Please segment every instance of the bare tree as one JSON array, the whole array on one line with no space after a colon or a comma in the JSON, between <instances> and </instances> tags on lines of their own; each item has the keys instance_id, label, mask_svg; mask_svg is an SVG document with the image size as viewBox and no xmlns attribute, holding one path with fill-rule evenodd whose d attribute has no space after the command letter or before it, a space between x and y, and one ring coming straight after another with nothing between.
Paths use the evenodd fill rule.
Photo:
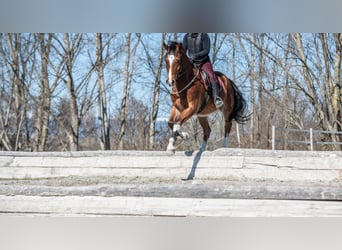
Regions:
<instances>
[{"instance_id":1,"label":"bare tree","mask_svg":"<svg viewBox=\"0 0 342 250\"><path fill-rule=\"evenodd\" d=\"M0 110L1 129L0 136L0 143L8 150L21 150L29 148L30 138L30 134L27 117L29 102L29 88L31 83L35 65L34 59L36 44L31 34L19 34L21 33L11 34L7 33L0 36L0 54L2 58L3 65L1 74L2 76L4 92L2 94L2 107Z\"/></svg>"},{"instance_id":2,"label":"bare tree","mask_svg":"<svg viewBox=\"0 0 342 250\"><path fill-rule=\"evenodd\" d=\"M341 115L342 95L341 69L342 53L342 33L333 34L333 37L335 45L335 51L330 51L329 46L328 35L323 33L319 34L321 43L324 61L325 75L326 86L328 86L327 93L333 93L330 95L326 95L327 102L331 103L331 105L327 105L329 114L330 116L334 117L335 121L332 121L334 130L342 130L342 119ZM334 59L330 60L332 56Z\"/></svg>"},{"instance_id":3,"label":"bare tree","mask_svg":"<svg viewBox=\"0 0 342 250\"><path fill-rule=\"evenodd\" d=\"M10 54L9 60L12 71L13 72L12 77L12 92L11 97L13 101L14 107L14 118L16 126L16 134L15 143L13 149L16 150L20 150L21 148L20 144L21 130L24 114L24 107L25 103L24 96L24 79L21 79L20 68L21 64L20 63L20 53L21 47L20 34L6 34L7 45L9 50L9 56Z\"/></svg>"},{"instance_id":4,"label":"bare tree","mask_svg":"<svg viewBox=\"0 0 342 250\"><path fill-rule=\"evenodd\" d=\"M263 59L264 41L264 34L261 33L258 37L255 33L253 36L253 38L256 43L259 44L258 49L259 47L258 54L258 70L259 68L258 77L256 78L258 85L258 98L257 125L257 143L260 147L263 143L263 131L262 127L263 115L263 87L264 63Z\"/></svg>"},{"instance_id":5,"label":"bare tree","mask_svg":"<svg viewBox=\"0 0 342 250\"><path fill-rule=\"evenodd\" d=\"M216 63L217 57L220 51L222 51L222 47L227 41L228 34L226 34L226 33L221 36L220 37L218 33L214 33L212 37L212 46L211 44L212 50L212 54L211 61L213 65Z\"/></svg>"},{"instance_id":6,"label":"bare tree","mask_svg":"<svg viewBox=\"0 0 342 250\"><path fill-rule=\"evenodd\" d=\"M152 104L151 117L150 122L149 143L149 148L152 149L154 148L156 128L156 123L158 114L159 104L160 87L161 75L163 64L163 60L164 48L163 44L165 40L166 33L163 33L161 39L157 68L157 72L152 69L151 69L154 75L153 99Z\"/></svg>"},{"instance_id":7,"label":"bare tree","mask_svg":"<svg viewBox=\"0 0 342 250\"><path fill-rule=\"evenodd\" d=\"M121 122L120 126L119 143L118 148L120 149L124 149L124 138L126 131L127 119L126 121L127 108L132 77L135 66L134 62L136 50L140 40L139 36L141 35L137 34L138 38L136 42L132 48L131 47L132 39L132 35L133 34L129 33L126 36L126 40L125 51L126 55L124 72L125 78L124 76L124 81L123 94L121 106L121 113L120 117Z\"/></svg>"},{"instance_id":8,"label":"bare tree","mask_svg":"<svg viewBox=\"0 0 342 250\"><path fill-rule=\"evenodd\" d=\"M70 36L68 33L64 33L64 38L65 60L66 70L67 76L66 83L68 90L70 98L70 116L71 114L70 120L71 120L69 129L68 134L70 150L75 151L79 150L79 123L80 123L78 114L79 114L77 102L77 98L73 73L73 65L75 56L75 52L77 52L80 48L80 43L83 35L77 34L73 37L70 42Z\"/></svg>"},{"instance_id":9,"label":"bare tree","mask_svg":"<svg viewBox=\"0 0 342 250\"><path fill-rule=\"evenodd\" d=\"M48 137L48 133L50 124L51 108L51 103L52 95L58 84L60 79L60 73L64 60L56 60L52 62L50 56L52 48L52 45L54 34L51 33L47 34L41 33L36 35L39 45L40 57L41 61L40 80L40 95L36 101L37 107L34 130L34 137L33 150L38 151L45 151ZM56 72L49 73L49 65L54 65ZM55 76L52 79L52 73Z\"/></svg>"},{"instance_id":10,"label":"bare tree","mask_svg":"<svg viewBox=\"0 0 342 250\"><path fill-rule=\"evenodd\" d=\"M110 130L109 115L107 109L107 103L105 83L104 76L104 62L102 52L103 54L103 49L102 34L97 32L96 37L96 68L98 76L98 109L100 128L101 138L100 136L101 148L103 150L110 150Z\"/></svg>"},{"instance_id":11,"label":"bare tree","mask_svg":"<svg viewBox=\"0 0 342 250\"><path fill-rule=\"evenodd\" d=\"M317 126L323 130L335 131L339 130L338 124L340 123L338 115L341 105L340 93L341 73L341 34L305 34L295 33L293 34L265 34L265 36L272 45L268 47L264 46L259 42L253 40L246 36L246 40L252 45L263 52L263 56L267 57L269 64L278 69L277 77L274 73L279 82L285 82L285 84L272 83L271 89L264 85L264 92L271 96L276 104L282 106L291 122L301 127L304 121L312 110L312 116L317 118ZM291 102L287 103L280 102L279 95L276 90L282 90L284 86L288 89L287 93L294 98L292 107L290 106ZM339 141L339 139L334 133L331 137L333 142ZM339 149L341 146L334 145L335 149ZM304 110L298 108L300 103ZM284 77L281 72L285 72ZM275 81L270 78L270 82Z\"/></svg>"},{"instance_id":12,"label":"bare tree","mask_svg":"<svg viewBox=\"0 0 342 250\"><path fill-rule=\"evenodd\" d=\"M69 142L69 150L75 151L80 149L79 140L81 123L83 118L92 106L95 100L96 86L95 84L91 85L89 84L92 73L95 69L94 64L86 67L84 61L83 64L82 71L78 69L75 65L82 52L85 45L84 42L84 35L78 33L74 34L64 33L62 38L56 37L56 41L59 46L58 53L64 60L64 74L61 75L61 79L65 84L69 99L67 102L69 105L69 110L67 119L69 123L65 123L65 119L56 119L60 120L59 125L63 127L67 135Z\"/></svg>"},{"instance_id":13,"label":"bare tree","mask_svg":"<svg viewBox=\"0 0 342 250\"><path fill-rule=\"evenodd\" d=\"M134 96L130 96L129 101L129 105L130 109L127 115L127 139L130 150L131 149L137 150L138 149L144 150L147 149L147 143L149 127L148 120L149 113L148 110L148 106L141 101L137 100Z\"/></svg>"},{"instance_id":14,"label":"bare tree","mask_svg":"<svg viewBox=\"0 0 342 250\"><path fill-rule=\"evenodd\" d=\"M51 47L52 34L48 35L47 41L45 41L45 34L42 33L37 35L38 40L40 45L41 67L41 88L39 101L37 109L37 115L35 123L35 127L34 150L37 151L44 151L47 139L49 123L51 96L49 85L49 76L48 71L49 55Z\"/></svg>"},{"instance_id":15,"label":"bare tree","mask_svg":"<svg viewBox=\"0 0 342 250\"><path fill-rule=\"evenodd\" d=\"M342 41L341 34L334 34L335 40L336 51L334 55L328 51L329 44L324 34L320 34L320 41L322 48L322 52L318 48L315 40L313 41L315 52L318 56L321 52L323 55L325 68L325 74L324 79L320 79L319 73L315 68L315 66L310 65L312 59L306 52L303 43L302 35L300 33L296 33L291 36L296 47L294 48L293 53L299 60L301 65L301 71L304 78L304 82L293 75L292 77L297 87L300 89L316 111L323 130L336 131L341 122L337 116L341 107L341 77L341 43ZM333 75L338 79L333 79L329 72L331 67L335 70ZM335 142L340 141L336 135L332 134L331 139ZM335 149L340 149L340 146L335 145ZM327 58L332 56L333 60ZM320 99L322 95L325 99Z\"/></svg>"},{"instance_id":16,"label":"bare tree","mask_svg":"<svg viewBox=\"0 0 342 250\"><path fill-rule=\"evenodd\" d=\"M256 76L255 69L255 46L249 46L250 49L248 53L247 43L245 46L245 42L247 34L243 35L243 38L241 34L237 34L237 38L241 49L248 66L248 71L247 75L249 79L250 85L250 104L249 104L252 114L250 118L250 146L252 149L255 145L255 118L256 114L255 109L255 80ZM250 39L254 41L255 41L255 36L252 37L254 38L248 38Z\"/></svg>"},{"instance_id":17,"label":"bare tree","mask_svg":"<svg viewBox=\"0 0 342 250\"><path fill-rule=\"evenodd\" d=\"M0 42L1 62L1 81L2 85L1 86L0 97L2 101L0 108L0 120L1 124L0 141L0 145L2 149L9 150L13 150L12 144L10 138L10 126L11 128L10 120L10 116L12 111L13 93L13 83L6 84L7 76L6 71L10 72L12 70L8 67L10 66L12 61L7 51L6 40L8 37L7 35L0 33Z\"/></svg>"},{"instance_id":18,"label":"bare tree","mask_svg":"<svg viewBox=\"0 0 342 250\"><path fill-rule=\"evenodd\" d=\"M131 33L128 33L126 37L125 54L126 52L125 67L125 77L123 90L123 94L121 108L121 123L120 127L119 144L119 149L123 150L124 144L124 138L126 127L126 117L127 101L129 92L130 84L129 67L130 63L131 49Z\"/></svg>"}]
</instances>

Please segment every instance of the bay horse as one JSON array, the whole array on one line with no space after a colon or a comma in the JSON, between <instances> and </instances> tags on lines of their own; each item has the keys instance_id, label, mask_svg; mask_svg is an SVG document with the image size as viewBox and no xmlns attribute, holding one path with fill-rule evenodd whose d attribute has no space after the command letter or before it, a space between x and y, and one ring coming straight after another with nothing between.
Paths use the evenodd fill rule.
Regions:
<instances>
[{"instance_id":1,"label":"bay horse","mask_svg":"<svg viewBox=\"0 0 342 250\"><path fill-rule=\"evenodd\" d=\"M172 106L168 123L172 133L167 147L167 151L175 152L176 148L175 143L178 138L186 139L190 136L185 132L181 132L181 126L192 116L197 115L198 120L203 130L203 140L199 151L202 152L206 149L207 142L210 135L211 131L207 118L209 114L213 113L217 110L213 101L212 95L208 93L205 87L205 80L201 73L201 70L190 61L181 43L172 42L163 45L166 51L165 59L167 74L167 82L171 88L170 98L171 96ZM233 81L220 72L215 71L220 83L221 89L219 94L224 104L220 109L223 114L225 122L224 139L221 147L227 147L229 133L230 133L233 119L239 123L245 123L249 118L245 115L246 103L241 93Z\"/></svg>"}]
</instances>

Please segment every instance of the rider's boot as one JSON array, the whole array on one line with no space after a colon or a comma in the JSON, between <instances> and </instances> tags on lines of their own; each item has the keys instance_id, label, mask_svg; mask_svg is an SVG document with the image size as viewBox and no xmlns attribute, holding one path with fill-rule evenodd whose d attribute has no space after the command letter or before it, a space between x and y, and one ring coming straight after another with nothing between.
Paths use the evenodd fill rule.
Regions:
<instances>
[{"instance_id":1,"label":"rider's boot","mask_svg":"<svg viewBox=\"0 0 342 250\"><path fill-rule=\"evenodd\" d=\"M214 103L217 109L221 108L223 106L223 102L221 98L219 96L219 89L218 82L214 82L212 85L213 95Z\"/></svg>"}]
</instances>

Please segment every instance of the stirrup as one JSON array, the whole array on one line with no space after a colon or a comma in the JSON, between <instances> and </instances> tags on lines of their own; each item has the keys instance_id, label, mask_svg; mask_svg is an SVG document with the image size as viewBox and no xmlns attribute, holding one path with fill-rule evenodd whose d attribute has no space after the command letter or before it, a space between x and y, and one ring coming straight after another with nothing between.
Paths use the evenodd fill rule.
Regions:
<instances>
[{"instance_id":1,"label":"stirrup","mask_svg":"<svg viewBox=\"0 0 342 250\"><path fill-rule=\"evenodd\" d=\"M215 101L214 102L215 105L217 109L221 108L223 106L223 102L221 98L220 97L216 97Z\"/></svg>"}]
</instances>

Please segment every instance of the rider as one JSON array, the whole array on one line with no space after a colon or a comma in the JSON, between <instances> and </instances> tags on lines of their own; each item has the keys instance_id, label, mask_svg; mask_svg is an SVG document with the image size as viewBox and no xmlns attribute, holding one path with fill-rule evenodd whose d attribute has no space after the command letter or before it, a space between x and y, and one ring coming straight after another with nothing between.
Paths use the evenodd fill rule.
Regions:
<instances>
[{"instance_id":1,"label":"rider","mask_svg":"<svg viewBox=\"0 0 342 250\"><path fill-rule=\"evenodd\" d=\"M223 105L222 99L219 96L219 88L217 76L214 72L209 56L210 46L210 39L207 33L186 33L183 39L183 46L189 57L192 62L206 72L209 76L210 81L212 85L214 102L216 108L221 108Z\"/></svg>"}]
</instances>

